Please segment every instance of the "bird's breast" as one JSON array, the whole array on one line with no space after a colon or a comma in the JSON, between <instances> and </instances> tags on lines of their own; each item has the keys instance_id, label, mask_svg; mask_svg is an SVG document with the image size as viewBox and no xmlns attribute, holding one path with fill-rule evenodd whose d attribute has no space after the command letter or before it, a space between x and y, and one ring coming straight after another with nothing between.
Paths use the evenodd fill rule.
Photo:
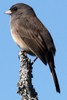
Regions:
<instances>
[{"instance_id":1,"label":"bird's breast","mask_svg":"<svg viewBox=\"0 0 67 100\"><path fill-rule=\"evenodd\" d=\"M13 39L20 47L20 48L24 49L28 49L27 45L26 45L20 36L19 33L18 33L13 29L11 29L11 34Z\"/></svg>"},{"instance_id":2,"label":"bird's breast","mask_svg":"<svg viewBox=\"0 0 67 100\"><path fill-rule=\"evenodd\" d=\"M20 36L19 33L17 33L15 29L12 28L11 30L11 34L13 39L17 44L18 46L24 50L31 55L35 56L34 55L34 54L28 47L24 42Z\"/></svg>"}]
</instances>

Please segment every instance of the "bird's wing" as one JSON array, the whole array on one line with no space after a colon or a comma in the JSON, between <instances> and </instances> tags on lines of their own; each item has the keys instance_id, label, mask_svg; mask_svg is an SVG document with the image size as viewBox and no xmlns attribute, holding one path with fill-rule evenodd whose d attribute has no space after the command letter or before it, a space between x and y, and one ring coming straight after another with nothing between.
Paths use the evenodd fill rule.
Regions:
<instances>
[{"instance_id":1,"label":"bird's wing","mask_svg":"<svg viewBox=\"0 0 67 100\"><path fill-rule=\"evenodd\" d=\"M30 33L26 35L25 33L24 33L29 39L29 35L28 37L27 35L31 34L37 36L42 37L39 39L43 38L41 39L45 42L42 43L46 42L45 43L49 51L51 51L53 55L55 54L56 50L53 40L49 32L46 28L40 21L36 16L30 16L29 18L29 16L23 19L22 17L23 20L21 22L26 29L28 29L27 32L28 33ZM40 34L40 35L39 36L39 34Z\"/></svg>"},{"instance_id":2,"label":"bird's wing","mask_svg":"<svg viewBox=\"0 0 67 100\"><path fill-rule=\"evenodd\" d=\"M21 19L23 20L19 19L20 20L18 24L20 26L18 31L20 36L26 44L30 49L32 52L33 50L33 53L39 57L43 62L44 63L46 64L45 54L46 54L49 48L50 50L52 46L54 49L53 45L54 47L53 41L48 31L42 24L38 19L38 18L31 16L30 15L30 19L28 15L28 17L25 17ZM20 33L23 32L22 34Z\"/></svg>"}]
</instances>

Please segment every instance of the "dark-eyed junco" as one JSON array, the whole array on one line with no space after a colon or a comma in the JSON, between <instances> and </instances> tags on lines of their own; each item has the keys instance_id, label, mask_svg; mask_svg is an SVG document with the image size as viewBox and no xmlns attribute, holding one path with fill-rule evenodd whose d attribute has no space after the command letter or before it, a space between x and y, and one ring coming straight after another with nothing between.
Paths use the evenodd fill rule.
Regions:
<instances>
[{"instance_id":1,"label":"dark-eyed junco","mask_svg":"<svg viewBox=\"0 0 67 100\"><path fill-rule=\"evenodd\" d=\"M32 55L35 55L40 58L40 59L45 65L48 64L53 77L56 88L56 91L60 93L60 89L57 77L55 70L54 57L56 51L54 43L52 38L49 32L46 28L37 17L33 9L29 5L21 3L18 3L14 5L7 11L5 12L10 15L10 23L11 33L14 40L19 46L21 48L24 50L28 53Z\"/></svg>"}]
</instances>

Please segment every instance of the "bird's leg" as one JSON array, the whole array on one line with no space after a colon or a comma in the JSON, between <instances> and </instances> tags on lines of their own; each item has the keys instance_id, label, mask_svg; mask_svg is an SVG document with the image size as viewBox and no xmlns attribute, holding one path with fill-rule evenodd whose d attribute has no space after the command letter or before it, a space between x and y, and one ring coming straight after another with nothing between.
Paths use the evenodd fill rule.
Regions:
<instances>
[{"instance_id":1,"label":"bird's leg","mask_svg":"<svg viewBox=\"0 0 67 100\"><path fill-rule=\"evenodd\" d=\"M21 54L22 53L22 51L26 58L27 56L27 52L25 50L21 50ZM34 63L38 58L37 56L32 62L31 65L35 64Z\"/></svg>"},{"instance_id":2,"label":"bird's leg","mask_svg":"<svg viewBox=\"0 0 67 100\"><path fill-rule=\"evenodd\" d=\"M39 58L37 57L36 57L31 64L31 65L35 64L33 63Z\"/></svg>"}]
</instances>

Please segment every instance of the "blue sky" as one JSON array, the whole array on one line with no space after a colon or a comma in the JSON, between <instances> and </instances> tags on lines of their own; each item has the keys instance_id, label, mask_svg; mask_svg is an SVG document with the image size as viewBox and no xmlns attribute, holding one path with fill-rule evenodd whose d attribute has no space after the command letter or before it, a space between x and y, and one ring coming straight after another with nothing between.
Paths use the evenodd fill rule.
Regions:
<instances>
[{"instance_id":1,"label":"blue sky","mask_svg":"<svg viewBox=\"0 0 67 100\"><path fill-rule=\"evenodd\" d=\"M33 66L33 75L34 77L32 83L33 81L34 88L35 86L37 93L38 91L38 96L39 100L65 100L67 97L67 80L66 76L67 72L67 44L66 46L67 42L66 43L67 39L67 0L32 0L5 0L1 0L0 3L0 100L16 100L14 99L19 100L21 99L20 95L16 94L17 88L17 83L19 80L19 75L20 63L18 57L18 53L20 49L17 46L14 42L11 36L10 31L10 26L9 22L10 16L9 16L3 13L7 10L14 4L18 2L23 2L27 4L28 4L33 7L38 17L42 22L48 29L50 32L52 36L56 47L56 51L57 51L55 56L55 60L56 70L60 86L61 90L61 94L59 94L55 91L55 87L49 70L49 67L44 65L39 59L37 60ZM30 56L29 56L33 61L34 58Z\"/></svg>"}]
</instances>

